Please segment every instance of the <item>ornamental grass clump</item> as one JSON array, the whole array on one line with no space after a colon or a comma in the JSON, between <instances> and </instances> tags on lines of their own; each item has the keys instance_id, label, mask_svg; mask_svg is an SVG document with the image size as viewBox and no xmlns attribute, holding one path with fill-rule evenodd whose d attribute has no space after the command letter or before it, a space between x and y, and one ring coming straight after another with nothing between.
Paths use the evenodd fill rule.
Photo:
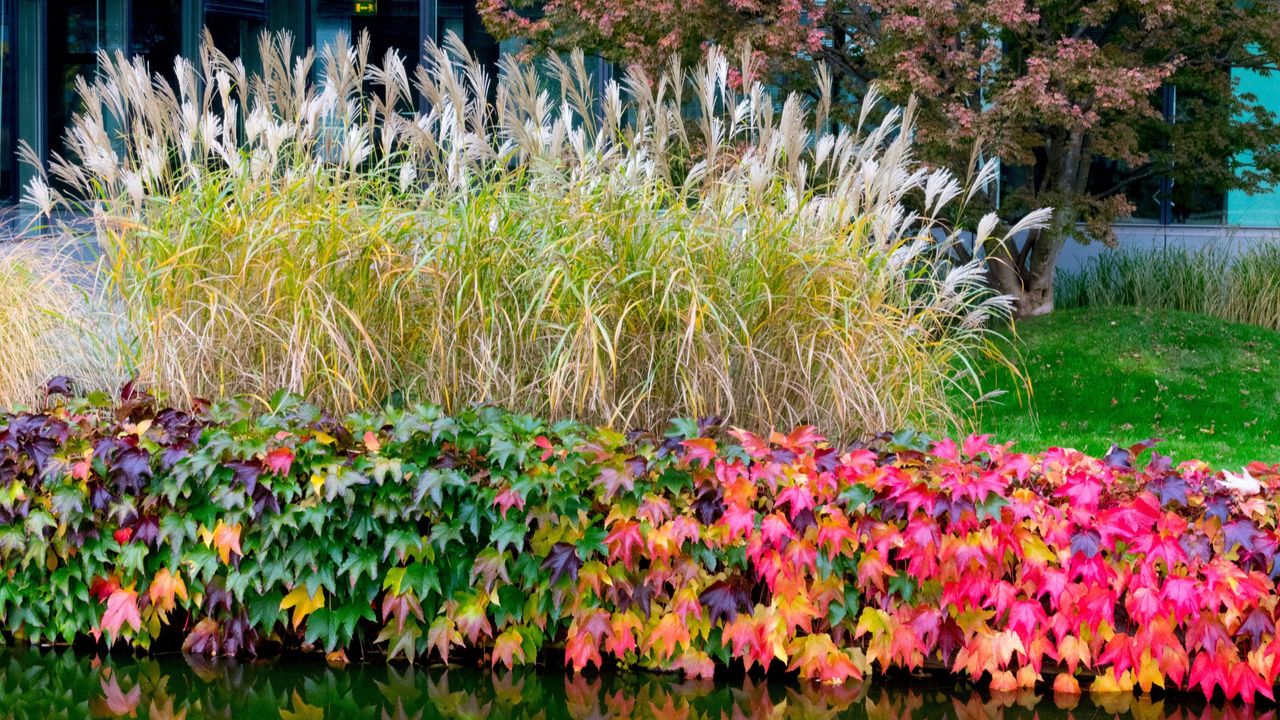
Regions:
<instances>
[{"instance_id":1,"label":"ornamental grass clump","mask_svg":"<svg viewBox=\"0 0 1280 720\"><path fill-rule=\"evenodd\" d=\"M1204 314L1230 321L1252 324L1271 329L1280 329L1280 244L1273 239L1234 247L1210 245L1196 249L1171 247L1106 253L1092 259L1077 271L1060 273L1059 288L1060 307L1117 306L1178 310Z\"/></svg>"},{"instance_id":2,"label":"ornamental grass clump","mask_svg":"<svg viewBox=\"0 0 1280 720\"><path fill-rule=\"evenodd\" d=\"M496 86L456 39L426 47L423 63L412 72L395 52L371 62L366 38L297 55L287 34L262 37L263 71L255 74L206 44L198 65L176 60L173 85L135 59L101 56L99 79L79 82L85 109L68 132L69 157L55 159L27 195L46 210L66 202L93 210L103 255L100 284L110 301L126 306L133 340L130 364L145 381L176 398L262 393L281 386L337 409L368 407L397 392L455 409L479 402L624 426L651 426L675 414L723 414L744 425L819 422L846 436L890 427L952 424L955 389L978 396L974 365L996 360L990 323L1008 312L1008 301L986 290L979 265L951 259L961 231L946 223L994 174L994 164L979 169L970 185L911 160L911 111L892 110L882 122L828 132L828 94L812 108L795 95L778 106L746 62L742 84L718 50L691 71L674 64L657 79L633 68L596 98L580 55L548 58L542 71L506 60ZM998 224L990 215L976 229L984 237ZM1044 220L1040 212L1012 232Z\"/></svg>"},{"instance_id":3,"label":"ornamental grass clump","mask_svg":"<svg viewBox=\"0 0 1280 720\"><path fill-rule=\"evenodd\" d=\"M45 396L42 386L49 378L60 375L74 375L91 387L107 387L120 383L122 370L112 362L115 354L109 344L113 335L111 319L76 282L74 263L65 249L38 242L29 244L11 243L0 247L0 402L4 407L27 406L44 402Z\"/></svg>"}]
</instances>

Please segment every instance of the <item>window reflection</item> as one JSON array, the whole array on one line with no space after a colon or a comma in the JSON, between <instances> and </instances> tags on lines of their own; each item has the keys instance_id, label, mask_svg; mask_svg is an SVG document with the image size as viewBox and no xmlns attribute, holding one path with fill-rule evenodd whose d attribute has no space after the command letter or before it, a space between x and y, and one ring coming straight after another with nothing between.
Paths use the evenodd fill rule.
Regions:
<instances>
[{"instance_id":1,"label":"window reflection","mask_svg":"<svg viewBox=\"0 0 1280 720\"><path fill-rule=\"evenodd\" d=\"M16 192L15 132L16 133L15 103L16 77L14 70L15 29L14 24L14 0L0 0L0 199L12 198Z\"/></svg>"},{"instance_id":2,"label":"window reflection","mask_svg":"<svg viewBox=\"0 0 1280 720\"><path fill-rule=\"evenodd\" d=\"M76 78L81 75L92 78L96 71L96 52L103 43L105 0L50 0L47 21L48 118L51 150L61 153L65 147L62 133L80 107L75 86Z\"/></svg>"}]
</instances>

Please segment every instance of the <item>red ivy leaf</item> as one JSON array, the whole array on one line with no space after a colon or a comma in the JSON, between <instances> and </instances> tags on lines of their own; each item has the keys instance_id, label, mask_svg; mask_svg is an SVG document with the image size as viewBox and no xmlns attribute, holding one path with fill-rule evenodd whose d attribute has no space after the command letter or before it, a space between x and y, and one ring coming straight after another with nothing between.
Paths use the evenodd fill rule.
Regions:
<instances>
[{"instance_id":1,"label":"red ivy leaf","mask_svg":"<svg viewBox=\"0 0 1280 720\"><path fill-rule=\"evenodd\" d=\"M267 453L264 462L267 470L276 475L282 477L287 476L290 472L295 456L294 452L286 447L280 447L274 449Z\"/></svg>"}]
</instances>

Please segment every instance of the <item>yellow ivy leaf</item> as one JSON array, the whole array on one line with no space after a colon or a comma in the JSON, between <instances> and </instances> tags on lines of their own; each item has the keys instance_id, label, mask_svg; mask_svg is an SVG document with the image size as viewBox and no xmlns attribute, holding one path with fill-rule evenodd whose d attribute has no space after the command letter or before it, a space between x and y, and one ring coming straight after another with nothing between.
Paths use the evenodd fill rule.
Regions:
<instances>
[{"instance_id":1,"label":"yellow ivy leaf","mask_svg":"<svg viewBox=\"0 0 1280 720\"><path fill-rule=\"evenodd\" d=\"M307 616L316 610L324 607L325 600L322 588L317 587L314 596L308 596L304 585L298 585L287 595L281 600L280 609L285 610L293 607L292 620L293 627L296 629Z\"/></svg>"},{"instance_id":2,"label":"yellow ivy leaf","mask_svg":"<svg viewBox=\"0 0 1280 720\"><path fill-rule=\"evenodd\" d=\"M1137 684L1140 686L1144 693L1149 693L1154 685L1163 689L1165 687L1164 676L1160 669L1158 664L1154 661L1149 650L1144 650L1142 654L1138 673L1136 679Z\"/></svg>"},{"instance_id":3,"label":"yellow ivy leaf","mask_svg":"<svg viewBox=\"0 0 1280 720\"><path fill-rule=\"evenodd\" d=\"M205 545L214 547L217 551L221 560L224 564L229 562L231 552L242 554L240 543L241 524L237 523L233 525L227 525L220 519L212 530L202 525L198 528L198 534Z\"/></svg>"},{"instance_id":4,"label":"yellow ivy leaf","mask_svg":"<svg viewBox=\"0 0 1280 720\"><path fill-rule=\"evenodd\" d=\"M161 568L156 574L149 585L148 594L151 604L164 614L173 610L176 605L176 597L180 597L184 600L188 600L188 593L184 582L180 574L171 573L168 568Z\"/></svg>"},{"instance_id":5,"label":"yellow ivy leaf","mask_svg":"<svg viewBox=\"0 0 1280 720\"><path fill-rule=\"evenodd\" d=\"M295 690L292 694L292 711L281 707L279 710L281 720L322 720L325 716L324 710L319 707L310 705L303 701Z\"/></svg>"}]
</instances>

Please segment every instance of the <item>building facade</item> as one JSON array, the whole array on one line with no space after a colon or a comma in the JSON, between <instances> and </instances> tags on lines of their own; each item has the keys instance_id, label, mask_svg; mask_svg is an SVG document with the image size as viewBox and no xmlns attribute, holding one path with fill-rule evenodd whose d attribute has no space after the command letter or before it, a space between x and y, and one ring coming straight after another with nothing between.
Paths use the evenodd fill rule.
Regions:
<instances>
[{"instance_id":1,"label":"building facade","mask_svg":"<svg viewBox=\"0 0 1280 720\"><path fill-rule=\"evenodd\" d=\"M396 48L407 57L416 57L426 39L440 39L450 32L458 34L482 63L496 67L501 47L485 30L471 0L0 0L0 204L16 201L33 170L18 163L16 149L23 140L45 159L58 149L65 126L78 107L74 81L78 74L93 74L99 49L144 56L155 71L169 68L177 54L195 58L204 28L208 29L218 47L232 56L243 56L251 66L255 61L258 34L264 30L289 30L304 45L324 45L343 31L353 36L367 30L371 40L371 57L380 58L388 48Z\"/></svg>"}]
</instances>

